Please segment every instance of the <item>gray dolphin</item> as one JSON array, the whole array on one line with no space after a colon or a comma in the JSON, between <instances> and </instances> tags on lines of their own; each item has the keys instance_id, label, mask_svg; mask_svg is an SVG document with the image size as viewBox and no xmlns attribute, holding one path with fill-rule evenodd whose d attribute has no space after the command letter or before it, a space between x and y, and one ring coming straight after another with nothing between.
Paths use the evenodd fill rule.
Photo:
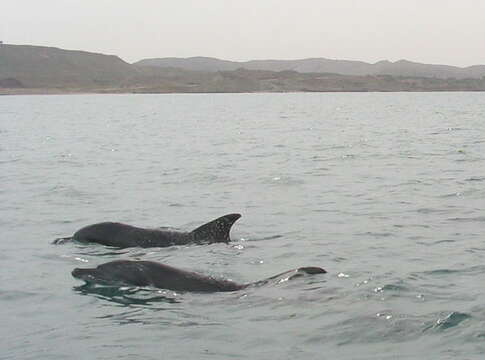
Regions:
<instances>
[{"instance_id":1,"label":"gray dolphin","mask_svg":"<svg viewBox=\"0 0 485 360\"><path fill-rule=\"evenodd\" d=\"M229 280L216 279L211 277L196 273L175 268L171 266L155 262L149 261L118 260L105 263L100 265L95 268L75 268L72 272L73 277L83 280L88 283L95 283L107 285L124 286L128 285L135 286L149 286L171 290L178 291L211 292L228 291L237 291L252 286L257 286L265 284L275 279L279 278L286 280L306 274L317 274L326 273L325 270L319 267L303 267L287 271L264 280L259 281L247 284L239 284Z\"/></svg>"},{"instance_id":2,"label":"gray dolphin","mask_svg":"<svg viewBox=\"0 0 485 360\"><path fill-rule=\"evenodd\" d=\"M219 242L229 243L230 239L230 230L232 226L241 216L240 214L227 214L201 226L190 232L186 232L141 228L125 224L113 222L106 222L90 225L82 228L73 235L74 240L82 242L92 242L121 248L134 247L166 247L174 245L214 243ZM54 243L60 243L68 238L62 238Z\"/></svg>"}]
</instances>

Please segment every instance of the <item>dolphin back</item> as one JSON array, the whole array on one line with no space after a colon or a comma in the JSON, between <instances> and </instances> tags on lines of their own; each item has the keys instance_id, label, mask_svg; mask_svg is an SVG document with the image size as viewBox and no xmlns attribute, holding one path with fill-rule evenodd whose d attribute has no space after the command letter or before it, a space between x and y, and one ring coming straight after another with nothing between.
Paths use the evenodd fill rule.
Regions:
<instances>
[{"instance_id":1,"label":"dolphin back","mask_svg":"<svg viewBox=\"0 0 485 360\"><path fill-rule=\"evenodd\" d=\"M233 214L228 214L218 218L197 228L190 233L194 236L194 241L198 243L206 243L221 242L228 243L230 240L230 231L232 226L242 215L235 213Z\"/></svg>"},{"instance_id":2,"label":"dolphin back","mask_svg":"<svg viewBox=\"0 0 485 360\"><path fill-rule=\"evenodd\" d=\"M244 289L253 286L261 286L270 283L278 284L307 274L311 275L327 273L324 269L317 267L304 267L287 271L264 280L259 281L247 284L239 284L230 280L218 279L201 274L176 268L168 265L151 261L123 260L117 260L98 265L96 268L75 268L72 272L72 276L88 283L97 283L102 285L117 286L149 286L177 291L213 292L224 291L235 291Z\"/></svg>"},{"instance_id":3,"label":"dolphin back","mask_svg":"<svg viewBox=\"0 0 485 360\"><path fill-rule=\"evenodd\" d=\"M112 285L117 286L122 285L147 286L178 291L213 292L222 291L235 291L246 287L229 280L218 279L192 272L179 269L163 264L150 261L116 260L99 265L95 268L86 268L88 269L75 268L71 273L73 277L83 280L87 283L96 283L104 285Z\"/></svg>"}]
</instances>

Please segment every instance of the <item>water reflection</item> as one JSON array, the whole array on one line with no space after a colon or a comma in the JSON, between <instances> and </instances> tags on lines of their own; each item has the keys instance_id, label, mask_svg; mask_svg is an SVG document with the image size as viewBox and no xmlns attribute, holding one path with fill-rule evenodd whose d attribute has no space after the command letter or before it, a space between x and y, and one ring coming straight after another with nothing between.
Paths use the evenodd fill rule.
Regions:
<instances>
[{"instance_id":1,"label":"water reflection","mask_svg":"<svg viewBox=\"0 0 485 360\"><path fill-rule=\"evenodd\" d=\"M172 304L181 302L176 297L176 293L170 292L164 292L159 290L133 287L101 286L97 284L87 283L73 288L74 290L82 295L91 295L104 300L127 306L134 305L140 305L144 306L162 303Z\"/></svg>"}]
</instances>

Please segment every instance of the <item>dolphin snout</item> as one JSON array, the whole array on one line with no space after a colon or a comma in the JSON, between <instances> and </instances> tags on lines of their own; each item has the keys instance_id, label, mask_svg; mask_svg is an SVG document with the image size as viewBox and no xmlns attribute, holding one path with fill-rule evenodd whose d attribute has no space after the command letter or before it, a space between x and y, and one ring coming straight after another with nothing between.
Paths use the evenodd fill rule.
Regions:
<instances>
[{"instance_id":1,"label":"dolphin snout","mask_svg":"<svg viewBox=\"0 0 485 360\"><path fill-rule=\"evenodd\" d=\"M82 269L78 268L74 268L76 269L73 269L71 273L73 277L80 277L80 276L82 273Z\"/></svg>"},{"instance_id":2,"label":"dolphin snout","mask_svg":"<svg viewBox=\"0 0 485 360\"><path fill-rule=\"evenodd\" d=\"M92 269L87 269L75 268L71 273L73 277L81 279L85 279L92 274L91 273Z\"/></svg>"}]
</instances>

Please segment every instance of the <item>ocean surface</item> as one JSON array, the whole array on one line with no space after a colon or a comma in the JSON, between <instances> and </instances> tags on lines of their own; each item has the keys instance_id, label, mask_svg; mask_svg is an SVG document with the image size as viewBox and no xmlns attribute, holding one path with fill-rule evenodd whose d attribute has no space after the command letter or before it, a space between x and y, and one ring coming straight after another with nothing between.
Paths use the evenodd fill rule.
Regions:
<instances>
[{"instance_id":1,"label":"ocean surface","mask_svg":"<svg viewBox=\"0 0 485 360\"><path fill-rule=\"evenodd\" d=\"M0 359L484 359L485 347L485 93L292 93L280 94L0 96ZM74 267L91 267L116 259L151 260L242 283L260 280L296 267L319 265L329 272L229 293L183 293L151 288L86 287L70 275ZM117 221L144 227L165 227L188 231L219 216L237 211L244 216L232 227L232 243L145 249L120 249L71 242L53 246L53 239L70 236L82 226L103 221Z\"/></svg>"}]
</instances>

